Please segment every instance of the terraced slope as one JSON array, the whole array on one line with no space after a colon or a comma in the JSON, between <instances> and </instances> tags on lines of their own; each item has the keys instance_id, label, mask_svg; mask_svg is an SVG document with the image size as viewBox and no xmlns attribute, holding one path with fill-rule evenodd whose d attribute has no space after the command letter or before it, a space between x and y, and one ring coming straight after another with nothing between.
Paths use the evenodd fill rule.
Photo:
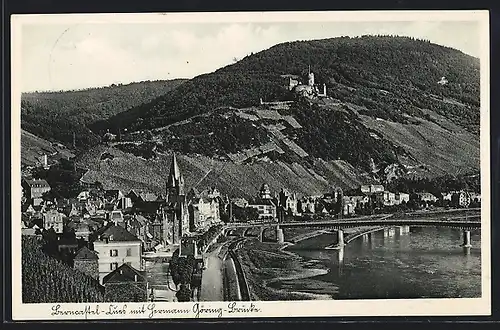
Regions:
<instances>
[{"instance_id":1,"label":"terraced slope","mask_svg":"<svg viewBox=\"0 0 500 330\"><path fill-rule=\"evenodd\" d=\"M227 161L212 159L208 157L199 155L178 155L177 158L188 189L195 187L202 189L213 185L229 196L254 197L263 183L268 183L272 191L277 192L284 187L303 195L317 195L330 191L334 183L344 188L354 188L364 181L364 175L342 161L333 161L327 162L320 160L310 169L296 163L290 164L280 161L260 161L250 164L237 164ZM81 179L86 182L100 182L108 189L146 189L160 193L164 192L165 180L168 174L171 158L171 154L160 154L156 158L147 160L111 147L100 146L78 159L78 165L86 167L88 171ZM100 160L101 155L105 153L113 154L113 159Z\"/></svg>"}]
</instances>

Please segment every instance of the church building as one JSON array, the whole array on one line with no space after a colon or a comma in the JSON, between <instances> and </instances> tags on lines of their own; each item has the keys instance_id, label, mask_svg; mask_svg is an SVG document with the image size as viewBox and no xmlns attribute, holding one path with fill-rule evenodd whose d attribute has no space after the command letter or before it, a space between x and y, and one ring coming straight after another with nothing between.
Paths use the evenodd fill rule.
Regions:
<instances>
[{"instance_id":1,"label":"church building","mask_svg":"<svg viewBox=\"0 0 500 330\"><path fill-rule=\"evenodd\" d=\"M179 244L183 235L189 234L189 215L186 196L184 179L180 171L175 154L173 154L169 175L166 184L166 205L161 209L163 222L163 240L165 244Z\"/></svg>"}]
</instances>

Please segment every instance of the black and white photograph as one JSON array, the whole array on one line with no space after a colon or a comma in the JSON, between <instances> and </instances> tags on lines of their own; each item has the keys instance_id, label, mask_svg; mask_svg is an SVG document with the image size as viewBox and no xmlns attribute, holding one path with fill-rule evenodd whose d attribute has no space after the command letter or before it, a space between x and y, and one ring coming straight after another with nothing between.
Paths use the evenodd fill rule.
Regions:
<instances>
[{"instance_id":1,"label":"black and white photograph","mask_svg":"<svg viewBox=\"0 0 500 330\"><path fill-rule=\"evenodd\" d=\"M164 318L391 315L490 315L489 68L488 11L402 12L317 12L16 15L12 17L13 99L12 117L13 267L13 312L16 319Z\"/></svg>"}]
</instances>

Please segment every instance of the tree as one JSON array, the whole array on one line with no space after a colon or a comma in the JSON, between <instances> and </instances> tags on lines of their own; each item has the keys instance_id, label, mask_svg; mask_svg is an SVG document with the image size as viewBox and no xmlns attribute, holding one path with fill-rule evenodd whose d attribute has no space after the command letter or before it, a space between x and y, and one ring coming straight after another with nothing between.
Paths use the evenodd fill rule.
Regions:
<instances>
[{"instance_id":1,"label":"tree","mask_svg":"<svg viewBox=\"0 0 500 330\"><path fill-rule=\"evenodd\" d=\"M172 279L175 285L177 286L181 283L181 278L179 270L179 249L178 249L176 250L175 250L169 263L169 268Z\"/></svg>"},{"instance_id":2,"label":"tree","mask_svg":"<svg viewBox=\"0 0 500 330\"><path fill-rule=\"evenodd\" d=\"M419 208L420 206L420 200L419 196L415 193L411 193L409 197L409 201L407 204L408 208L415 210Z\"/></svg>"},{"instance_id":3,"label":"tree","mask_svg":"<svg viewBox=\"0 0 500 330\"><path fill-rule=\"evenodd\" d=\"M181 284L179 291L177 291L176 296L178 301L181 302L189 302L191 299L192 292L191 291L185 284Z\"/></svg>"},{"instance_id":4,"label":"tree","mask_svg":"<svg viewBox=\"0 0 500 330\"><path fill-rule=\"evenodd\" d=\"M56 199L62 198L57 190L52 190L52 189L42 194L42 199L45 201L49 201L53 202Z\"/></svg>"}]
</instances>

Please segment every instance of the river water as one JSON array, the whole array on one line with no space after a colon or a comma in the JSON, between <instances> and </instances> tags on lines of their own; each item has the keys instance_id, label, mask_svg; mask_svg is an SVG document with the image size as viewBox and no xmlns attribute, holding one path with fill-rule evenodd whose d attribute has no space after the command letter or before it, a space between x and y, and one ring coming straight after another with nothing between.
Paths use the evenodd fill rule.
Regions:
<instances>
[{"instance_id":1,"label":"river water","mask_svg":"<svg viewBox=\"0 0 500 330\"><path fill-rule=\"evenodd\" d=\"M402 233L398 231L390 237L382 230L354 240L343 249L343 254L336 250L306 250L292 251L303 257L303 268L322 270L322 274L304 278L281 279L268 284L276 289L306 293L332 299L382 299L405 298L442 298L481 297L480 231L471 232L472 248L465 249L460 246L463 242L462 230L447 228L414 228L410 229L410 233Z\"/></svg>"}]
</instances>

